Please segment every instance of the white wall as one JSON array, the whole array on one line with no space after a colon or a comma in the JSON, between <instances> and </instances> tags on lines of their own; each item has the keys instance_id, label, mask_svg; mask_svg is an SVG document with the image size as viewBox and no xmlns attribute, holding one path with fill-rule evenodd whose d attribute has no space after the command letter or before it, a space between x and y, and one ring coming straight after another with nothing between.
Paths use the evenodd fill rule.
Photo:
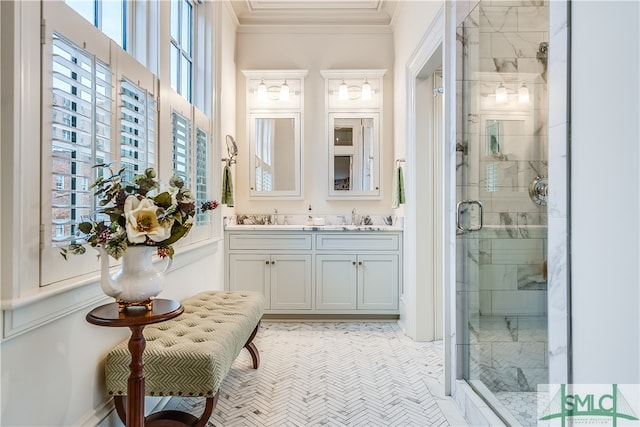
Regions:
<instances>
[{"instance_id":1,"label":"white wall","mask_svg":"<svg viewBox=\"0 0 640 427\"><path fill-rule=\"evenodd\" d=\"M571 18L571 227L571 304L573 383L640 383L640 275L638 270L640 254L639 204L640 176L638 167L640 140L638 125L640 92L639 81L640 35L638 30L639 2L603 2L573 2Z\"/></svg>"},{"instance_id":2,"label":"white wall","mask_svg":"<svg viewBox=\"0 0 640 427\"><path fill-rule=\"evenodd\" d=\"M640 37L638 23L640 8L639 2L585 2L572 2L571 40L571 303L573 383L640 383L640 341L639 206L640 186L639 159L640 135L638 122L640 93L639 82Z\"/></svg>"},{"instance_id":3,"label":"white wall","mask_svg":"<svg viewBox=\"0 0 640 427\"><path fill-rule=\"evenodd\" d=\"M302 28L273 31L262 27L256 30L244 29L237 37L237 126L239 154L234 185L235 191L236 213L270 213L276 207L280 214L305 215L310 204L315 215L338 214L350 215L351 209L356 207L359 214L391 214L391 195L393 156L393 56L392 35L388 32L370 31L336 27L319 27L315 29ZM371 201L327 201L328 163L328 151L325 135L326 116L325 111L324 80L319 71L326 69L387 69L384 79L383 122L381 144L382 161L381 200ZM308 69L305 80L304 97L303 150L304 200L249 200L249 144L246 126L245 105L245 79L240 70Z\"/></svg>"},{"instance_id":4,"label":"white wall","mask_svg":"<svg viewBox=\"0 0 640 427\"><path fill-rule=\"evenodd\" d=\"M2 387L1 426L45 426L96 425L103 415L100 411L109 398L106 394L104 383L104 358L109 349L130 335L127 328L108 328L91 325L85 319L86 314L93 307L71 313L22 335L2 342L0 350L2 354L1 375ZM165 289L158 297L180 299L204 289L222 289L221 264L217 259L222 257L223 246L220 242L219 249L191 264L171 273L166 278ZM107 298L99 304L110 302Z\"/></svg>"},{"instance_id":5,"label":"white wall","mask_svg":"<svg viewBox=\"0 0 640 427\"><path fill-rule=\"evenodd\" d=\"M86 323L85 316L93 307L112 300L105 298L99 302L75 311L58 313L58 317L19 335L0 342L0 426L45 426L96 425L106 413L110 400L105 392L103 371L105 354L117 343L129 336L128 329L99 327ZM223 289L223 243L220 239L184 253L177 250L174 270L167 275L164 291L158 297L180 299L203 290ZM219 132L223 134L235 132L235 108L234 23L226 12L222 19L221 58L224 64L220 75L231 88L225 86L221 92L222 103ZM6 163L10 158L5 155L14 139L2 132L2 163L0 167L4 174L13 169ZM21 265L18 251L7 250L6 242L2 242L3 265ZM6 185L17 180L17 176L3 176L3 197L9 197ZM5 214L2 234L14 226ZM25 274L3 274L3 281L10 277L21 277ZM39 144L38 139L18 142L17 144ZM12 105L13 99L3 99L3 106ZM220 171L220 161L216 156L214 169ZM2 58L2 63L13 63L12 59ZM11 311L3 311L3 316L12 316ZM88 289L95 286L95 282L84 285ZM3 33L2 42L11 39ZM29 108L40 109L37 104ZM10 75L3 72L3 78ZM6 86L3 81L3 95ZM39 206L32 207L39 211Z\"/></svg>"},{"instance_id":6,"label":"white wall","mask_svg":"<svg viewBox=\"0 0 640 427\"><path fill-rule=\"evenodd\" d=\"M404 332L410 337L417 340L432 340L441 338L441 334L435 332L435 307L443 304L443 300L437 300L434 286L443 286L432 282L433 271L426 271L432 263L421 261L422 256L436 255L429 251L434 239L429 230L430 218L425 218L424 214L432 201L427 195L430 182L431 165L428 161L428 138L416 137L422 140L414 142L408 141L410 133L409 126L416 127L416 122L408 123L407 98L407 86L417 83L407 81L409 63L424 54L420 49L432 49L436 39L444 35L426 34L442 7L443 1L412 1L400 3L393 23L394 33L394 85L397 89L394 100L394 115L396 124L394 128L394 158L405 158L405 187L407 202L397 211L397 215L404 215L406 209L404 248L403 291L400 300L401 319L400 324ZM416 114L415 120L427 125L429 117L424 108ZM428 91L424 82L415 91ZM420 70L411 70L416 77ZM414 144L408 150L407 144Z\"/></svg>"},{"instance_id":7,"label":"white wall","mask_svg":"<svg viewBox=\"0 0 640 427\"><path fill-rule=\"evenodd\" d=\"M225 136L230 134L237 140L236 113L236 33L237 19L232 10L229 2L224 2L221 32L220 67L219 92L221 100L220 146L220 158L228 158ZM221 205L220 208L223 216L228 216L233 214L234 208ZM236 167L232 166L232 176L235 175ZM233 182L237 182L234 177ZM213 160L217 162L218 158Z\"/></svg>"}]
</instances>

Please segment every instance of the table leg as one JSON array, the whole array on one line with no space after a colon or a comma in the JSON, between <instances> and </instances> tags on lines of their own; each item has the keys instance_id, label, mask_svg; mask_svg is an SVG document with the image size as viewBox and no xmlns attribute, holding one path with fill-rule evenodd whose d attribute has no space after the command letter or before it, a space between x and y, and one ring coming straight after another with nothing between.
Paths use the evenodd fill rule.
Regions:
<instances>
[{"instance_id":1,"label":"table leg","mask_svg":"<svg viewBox=\"0 0 640 427\"><path fill-rule=\"evenodd\" d=\"M132 334L128 346L131 355L130 374L128 379L126 427L144 427L144 409L145 387L143 369L143 361L142 357L146 344L143 334L144 325L130 326Z\"/></svg>"}]
</instances>

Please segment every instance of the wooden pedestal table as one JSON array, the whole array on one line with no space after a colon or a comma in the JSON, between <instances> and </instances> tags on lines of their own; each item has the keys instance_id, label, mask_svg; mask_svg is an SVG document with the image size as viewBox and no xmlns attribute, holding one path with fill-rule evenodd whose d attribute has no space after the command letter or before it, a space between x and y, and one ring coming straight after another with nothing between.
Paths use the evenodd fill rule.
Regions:
<instances>
[{"instance_id":1,"label":"wooden pedestal table","mask_svg":"<svg viewBox=\"0 0 640 427\"><path fill-rule=\"evenodd\" d=\"M184 308L178 301L162 299L154 299L152 309L148 310L144 307L128 307L119 313L119 306L116 302L97 307L87 314L86 319L89 323L101 326L116 327L129 327L131 331L131 337L128 343L128 348L131 354L130 374L127 386L127 402L126 427L141 427L145 425L144 410L145 389L142 357L146 343L143 334L143 330L146 325L162 322L176 317L183 313Z\"/></svg>"}]
</instances>

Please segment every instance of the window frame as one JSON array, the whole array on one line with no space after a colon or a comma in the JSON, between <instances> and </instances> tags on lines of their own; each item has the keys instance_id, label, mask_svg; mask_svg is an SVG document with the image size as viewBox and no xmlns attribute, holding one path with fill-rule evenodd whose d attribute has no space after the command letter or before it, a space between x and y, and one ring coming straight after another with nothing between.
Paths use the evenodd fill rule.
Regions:
<instances>
[{"instance_id":1,"label":"window frame","mask_svg":"<svg viewBox=\"0 0 640 427\"><path fill-rule=\"evenodd\" d=\"M197 26L198 4L191 0L170 0L169 35L170 47L169 60L170 70L169 79L171 88L190 103L194 103L194 87L196 64L195 54L196 50L196 42L198 31ZM190 65L187 91L186 95L182 86L183 75L185 71L183 68L183 58ZM190 11L191 25L188 32L184 32L184 22L185 4L190 5ZM173 4L178 6L177 10L178 16L176 19L178 40L172 35L173 15ZM172 56L174 48L177 49L178 57L176 64L176 86L174 87L173 77L174 67ZM189 46L185 46L185 42L183 39L186 34L189 38Z\"/></svg>"},{"instance_id":2,"label":"window frame","mask_svg":"<svg viewBox=\"0 0 640 427\"><path fill-rule=\"evenodd\" d=\"M3 31L14 36L3 48L2 58L13 66L3 69L3 92L6 87L7 103L3 105L1 120L3 133L2 162L3 174L13 177L12 182L6 182L2 189L3 202L0 206L3 255L0 259L0 284L2 295L2 314L0 325L3 340L10 339L60 318L109 300L100 289L98 269L86 274L77 274L46 286L41 286L42 258L40 247L45 235L42 225L41 213L44 209L46 189L51 190L51 175L34 170L33 165L43 158L44 147L51 142L43 135L43 120L50 110L42 110L46 89L41 88L48 65L40 49L46 49L46 33L52 34L52 13L62 17L63 37L80 39L89 51L98 45L105 49L121 48L68 6L61 0L49 0L45 2L13 2L6 17L3 10ZM156 75L166 75L166 53L162 52L161 42L166 26L166 2L144 2L136 1L134 14L135 24L131 41L135 57ZM200 63L203 73L203 83L198 90L209 90L205 105L213 142L220 139L219 118L213 121L213 106L220 102L219 95L213 88L219 86L219 76L214 71L214 59L220 58L220 53L206 50L204 63ZM219 209L209 214L213 219L211 238L177 250L180 255L173 263L174 268L180 268L211 254L211 247L219 244L222 234L221 213ZM201 29L208 38L205 45L219 45L221 4L206 2L199 4L198 19L204 19ZM169 105L163 94L171 89L155 83L160 109L157 127L161 129L162 109L166 110ZM211 167L212 189L217 189L221 168L218 162L212 162ZM56 261L72 272L73 266L57 255ZM214 143L212 151L213 158L219 158L220 148ZM147 41L143 49L134 42L139 39ZM159 149L157 167L161 167L162 149ZM97 259L88 254L77 259ZM43 187L43 176L49 184ZM219 198L219 189L213 193ZM41 27L44 32L34 30ZM216 118L220 114L216 107Z\"/></svg>"},{"instance_id":3,"label":"window frame","mask_svg":"<svg viewBox=\"0 0 640 427\"><path fill-rule=\"evenodd\" d=\"M115 40L113 41L125 51L130 53L131 49L129 41L131 39L132 29L133 4L136 0L119 0L119 4L121 11L121 34L122 44ZM107 2L100 0L92 0L93 8L93 15L90 20L70 4L65 1L66 5L73 10L80 16L90 23L108 37L110 37L104 30L104 3L113 4L115 3L113 1Z\"/></svg>"},{"instance_id":4,"label":"window frame","mask_svg":"<svg viewBox=\"0 0 640 427\"><path fill-rule=\"evenodd\" d=\"M77 19L82 22L78 31L68 30L68 15L64 13L64 7L70 8L65 4L57 7L55 11L45 7L45 16L50 18L47 23L46 34L49 39L54 32L59 33L77 46L86 46L88 52L94 46L101 51L99 59L111 67L112 104L111 139L111 161L119 168L122 160L120 139L121 91L121 80L124 78L149 92L156 100L155 132L156 138L155 157L152 166L156 168L160 181L167 181L172 175L172 167L163 161L162 152L169 156L168 144L172 141L160 141L159 135L168 134L162 128L163 117L161 113L177 108L193 124L197 116L199 127L212 136L212 120L179 95L172 91L168 84L162 84L154 74L84 18L79 15ZM51 247L46 239L53 232L52 227L45 219L46 215L43 207L41 254L41 275L40 286L48 286L52 284L73 282L87 274L95 273L99 267L93 256L71 256L62 264L58 248ZM203 241L215 239L212 221L208 224L193 226L199 230L182 239L175 245L176 249L189 246L195 241ZM42 179L42 206L51 206L51 199L46 196L47 188L51 188L51 159L46 153L51 150L43 150L42 156L44 165ZM50 71L47 67L51 55L46 53L50 45L44 44L42 81L49 79ZM43 148L50 144L50 134L46 120L43 119ZM212 176L215 167L210 152L208 161L209 165L209 180L213 182ZM195 144L195 128L192 124L190 137L192 146L188 148L193 152ZM43 84L42 103L47 106L46 91ZM191 188L196 176L189 176L187 185ZM48 113L45 106L41 116L46 117ZM190 164L194 164L195 158L191 155ZM195 173L195 167L191 166L192 175ZM56 32L57 26L65 29ZM73 277L68 277L71 270ZM65 36L71 32L71 37Z\"/></svg>"}]
</instances>

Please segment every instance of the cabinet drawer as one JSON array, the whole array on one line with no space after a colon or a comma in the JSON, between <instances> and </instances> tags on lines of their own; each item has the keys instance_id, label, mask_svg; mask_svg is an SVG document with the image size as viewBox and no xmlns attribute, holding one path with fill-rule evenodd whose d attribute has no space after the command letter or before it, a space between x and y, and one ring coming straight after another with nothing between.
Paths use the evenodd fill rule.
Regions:
<instances>
[{"instance_id":1,"label":"cabinet drawer","mask_svg":"<svg viewBox=\"0 0 640 427\"><path fill-rule=\"evenodd\" d=\"M344 234L346 233L327 234L324 233L316 235L316 246L318 250L356 250L360 251L375 250L399 250L399 236L396 234L378 233L372 234L352 233Z\"/></svg>"},{"instance_id":2,"label":"cabinet drawer","mask_svg":"<svg viewBox=\"0 0 640 427\"><path fill-rule=\"evenodd\" d=\"M229 250L286 250L290 249L303 250L310 250L312 246L311 234L261 234L229 234Z\"/></svg>"}]
</instances>

